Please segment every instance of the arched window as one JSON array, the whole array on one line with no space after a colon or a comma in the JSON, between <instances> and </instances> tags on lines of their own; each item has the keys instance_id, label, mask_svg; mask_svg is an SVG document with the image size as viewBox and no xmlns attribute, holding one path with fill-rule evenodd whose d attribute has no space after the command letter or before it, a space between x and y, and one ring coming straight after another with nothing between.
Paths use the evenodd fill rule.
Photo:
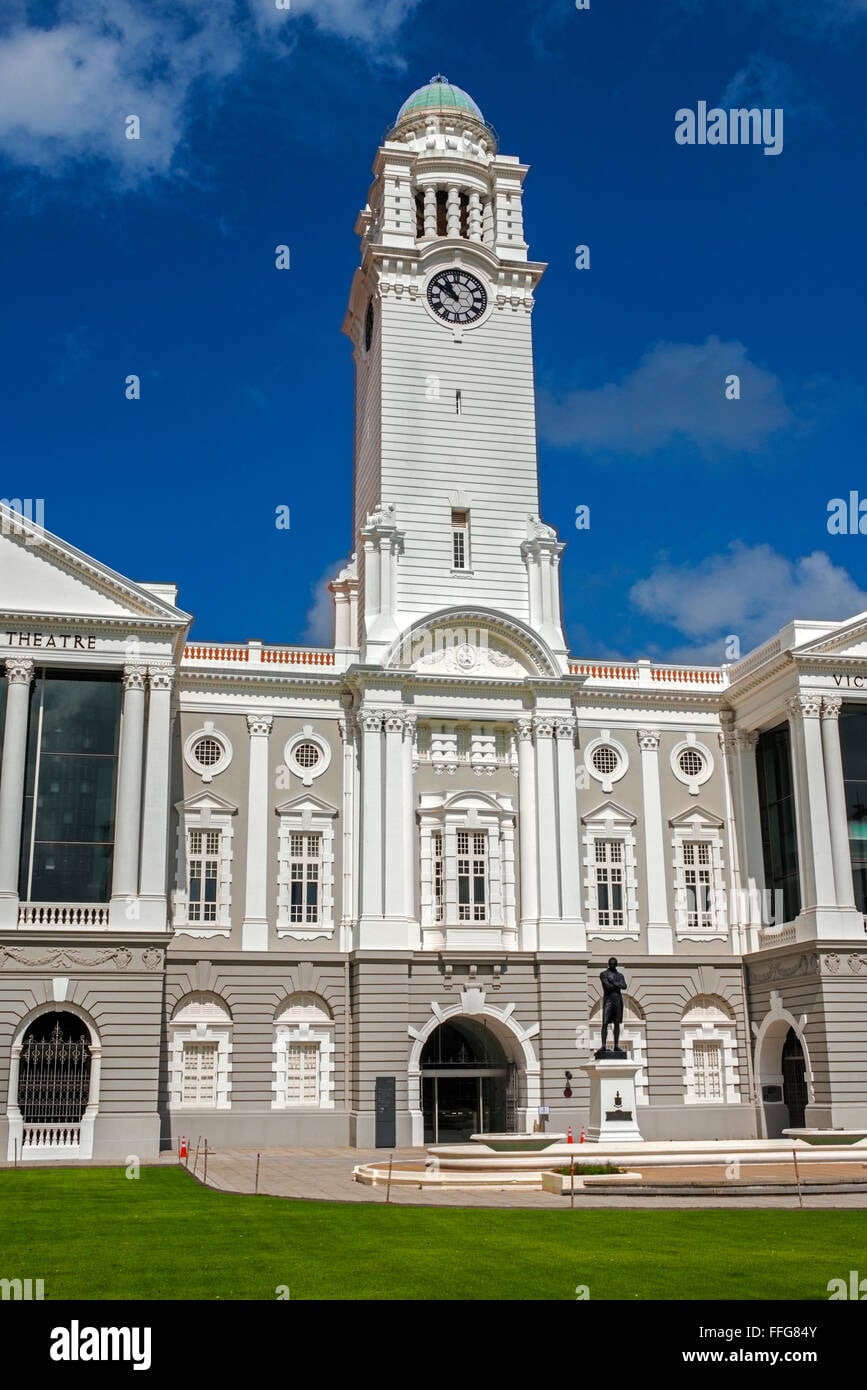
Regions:
<instances>
[{"instance_id":1,"label":"arched window","mask_svg":"<svg viewBox=\"0 0 867 1390\"><path fill-rule=\"evenodd\" d=\"M691 999L683 1015L681 1029L684 1076L684 1099L686 1104L723 1104L740 1102L735 1016L727 1002L718 995L703 995Z\"/></svg>"},{"instance_id":2,"label":"arched window","mask_svg":"<svg viewBox=\"0 0 867 1390\"><path fill-rule=\"evenodd\" d=\"M298 992L289 997L275 1015L274 1058L274 1097L271 1108L333 1108L334 1048L334 1022L328 1003L318 994Z\"/></svg>"},{"instance_id":3,"label":"arched window","mask_svg":"<svg viewBox=\"0 0 867 1390\"><path fill-rule=\"evenodd\" d=\"M42 1006L19 1033L11 1051L7 1115L9 1128L8 1159L34 1159L91 1158L93 1149L93 1130L97 1111L101 1051L95 1029L77 1008L55 1008Z\"/></svg>"},{"instance_id":4,"label":"arched window","mask_svg":"<svg viewBox=\"0 0 867 1390\"><path fill-rule=\"evenodd\" d=\"M218 995L203 992L194 992L183 997L176 1007L169 1026L171 1079L169 1104L171 1109L217 1110L230 1108L230 1068L232 1045L232 1018L228 1007Z\"/></svg>"}]
</instances>

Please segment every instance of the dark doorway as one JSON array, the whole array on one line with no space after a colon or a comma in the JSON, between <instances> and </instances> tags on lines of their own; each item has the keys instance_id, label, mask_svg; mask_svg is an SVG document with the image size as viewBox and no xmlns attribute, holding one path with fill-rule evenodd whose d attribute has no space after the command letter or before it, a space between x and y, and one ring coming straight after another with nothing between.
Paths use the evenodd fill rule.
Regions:
<instances>
[{"instance_id":1,"label":"dark doorway","mask_svg":"<svg viewBox=\"0 0 867 1390\"><path fill-rule=\"evenodd\" d=\"M501 1133L507 1128L510 1093L514 1101L517 1090L517 1068L509 1064L502 1046L482 1021L462 1018L442 1025L429 1037L422 1054L422 1105L424 1120L424 1139L426 1143L466 1143L474 1133Z\"/></svg>"},{"instance_id":2,"label":"dark doorway","mask_svg":"<svg viewBox=\"0 0 867 1390\"><path fill-rule=\"evenodd\" d=\"M391 1076L375 1077L375 1148L394 1148L396 1144L396 1078Z\"/></svg>"},{"instance_id":3,"label":"dark doorway","mask_svg":"<svg viewBox=\"0 0 867 1390\"><path fill-rule=\"evenodd\" d=\"M802 1128L805 1124L805 1109L808 1098L805 1060L802 1045L794 1029L790 1028L784 1041L782 1053L783 1098L788 1110L788 1128Z\"/></svg>"}]
</instances>

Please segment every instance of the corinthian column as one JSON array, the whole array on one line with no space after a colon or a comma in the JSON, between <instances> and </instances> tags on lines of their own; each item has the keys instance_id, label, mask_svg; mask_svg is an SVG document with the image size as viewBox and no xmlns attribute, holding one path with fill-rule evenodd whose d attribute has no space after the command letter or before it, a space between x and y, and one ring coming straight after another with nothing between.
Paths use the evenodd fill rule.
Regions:
<instances>
[{"instance_id":1,"label":"corinthian column","mask_svg":"<svg viewBox=\"0 0 867 1390\"><path fill-rule=\"evenodd\" d=\"M540 928L540 948L543 944L546 922L555 921L560 917L557 844L557 805L555 788L553 744L554 725L553 718L536 714L534 721L536 741L539 874Z\"/></svg>"},{"instance_id":2,"label":"corinthian column","mask_svg":"<svg viewBox=\"0 0 867 1390\"><path fill-rule=\"evenodd\" d=\"M34 662L28 658L14 658L6 662L7 692L5 726L0 774L0 927L16 927L18 915L18 884L27 747L27 733L31 682L34 674Z\"/></svg>"},{"instance_id":3,"label":"corinthian column","mask_svg":"<svg viewBox=\"0 0 867 1390\"><path fill-rule=\"evenodd\" d=\"M146 668L132 665L125 667L123 675L123 697L119 754L110 925L128 925L137 918L130 915L131 906L138 901L144 740Z\"/></svg>"},{"instance_id":4,"label":"corinthian column","mask_svg":"<svg viewBox=\"0 0 867 1390\"><path fill-rule=\"evenodd\" d=\"M536 814L536 773L532 718L524 717L516 721L518 745L519 809L518 830L519 836L520 888L520 944L523 949L536 949L538 942L539 899L538 890L538 844Z\"/></svg>"},{"instance_id":5,"label":"corinthian column","mask_svg":"<svg viewBox=\"0 0 867 1390\"><path fill-rule=\"evenodd\" d=\"M407 809L404 805L405 787L403 768L404 716L399 712L387 712L384 717L385 739L385 799L384 840L385 860L384 889L384 913L386 917L407 919L405 866Z\"/></svg>"},{"instance_id":6,"label":"corinthian column","mask_svg":"<svg viewBox=\"0 0 867 1390\"><path fill-rule=\"evenodd\" d=\"M827 908L835 905L834 873L820 721L822 696L804 691L789 701L787 707L791 724L796 791L796 809L799 822L799 836L804 860L802 880L805 885L804 909Z\"/></svg>"},{"instance_id":7,"label":"corinthian column","mask_svg":"<svg viewBox=\"0 0 867 1390\"><path fill-rule=\"evenodd\" d=\"M362 946L375 937L383 914L382 834L383 829L382 746L382 713L368 709L361 709L358 716L362 734L361 787L362 818L361 823L361 865L360 930Z\"/></svg>"},{"instance_id":8,"label":"corinthian column","mask_svg":"<svg viewBox=\"0 0 867 1390\"><path fill-rule=\"evenodd\" d=\"M563 934L567 949L586 949L586 935L581 910L580 836L578 818L574 745L576 721L573 717L558 717L555 724L557 769L561 911L565 926Z\"/></svg>"},{"instance_id":9,"label":"corinthian column","mask_svg":"<svg viewBox=\"0 0 867 1390\"><path fill-rule=\"evenodd\" d=\"M404 910L412 923L417 923L419 918L417 903L417 885L420 868L416 834L416 811L413 762L417 729L417 716L412 713L405 715L401 758L403 789L404 842ZM421 945L420 930L415 926L408 944L411 949L419 949Z\"/></svg>"},{"instance_id":10,"label":"corinthian column","mask_svg":"<svg viewBox=\"0 0 867 1390\"><path fill-rule=\"evenodd\" d=\"M169 790L171 759L170 733L172 688L175 671L173 667L149 667L150 698L148 707L144 799L144 814L140 882L141 915L139 924L165 930L167 924L167 838L169 818Z\"/></svg>"},{"instance_id":11,"label":"corinthian column","mask_svg":"<svg viewBox=\"0 0 867 1390\"><path fill-rule=\"evenodd\" d=\"M825 695L822 700L821 723L822 744L831 839L832 856L837 906L855 911L855 898L849 844L848 823L839 729L839 717L842 704L842 697Z\"/></svg>"}]
</instances>

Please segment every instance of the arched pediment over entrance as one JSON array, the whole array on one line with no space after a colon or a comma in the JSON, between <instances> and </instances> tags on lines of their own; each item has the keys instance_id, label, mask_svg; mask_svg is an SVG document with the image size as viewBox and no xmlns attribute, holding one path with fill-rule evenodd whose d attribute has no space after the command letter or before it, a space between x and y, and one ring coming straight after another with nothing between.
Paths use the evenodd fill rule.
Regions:
<instances>
[{"instance_id":1,"label":"arched pediment over entrance","mask_svg":"<svg viewBox=\"0 0 867 1390\"><path fill-rule=\"evenodd\" d=\"M409 670L431 675L491 679L522 679L526 677L559 677L563 673L548 645L530 628L517 620L484 608L450 608L441 610L409 628L396 639L387 653L384 664L388 669Z\"/></svg>"}]
</instances>

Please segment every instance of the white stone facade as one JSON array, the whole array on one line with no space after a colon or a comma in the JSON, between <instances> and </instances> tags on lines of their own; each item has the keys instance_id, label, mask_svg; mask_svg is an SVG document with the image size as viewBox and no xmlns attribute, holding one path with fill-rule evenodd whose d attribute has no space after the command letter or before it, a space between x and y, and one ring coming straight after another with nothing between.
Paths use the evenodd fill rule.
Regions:
<instances>
[{"instance_id":1,"label":"white stone facade","mask_svg":"<svg viewBox=\"0 0 867 1390\"><path fill-rule=\"evenodd\" d=\"M5 671L0 779L0 990L8 990L13 1084L29 1025L47 1007L91 1020L86 1147L99 1155L173 1142L192 1095L214 1142L375 1142L380 1082L395 1082L394 1142L423 1142L435 1083L446 1091L465 1062L435 1061L437 1034L476 1057L478 1090L465 1113L531 1129L545 1104L558 1128L586 1117L587 1094L565 1082L594 1044L599 973L611 953L622 958L631 993L623 1038L638 1063L642 1129L652 1138L775 1133L798 1090L816 1122L865 1122L867 1101L860 1084L834 1076L834 1038L867 986L867 938L853 880L840 723L867 698L867 622L797 623L732 667L609 662L569 655L560 606L561 541L540 516L532 367L532 305L545 265L529 260L520 205L526 166L503 154L475 107L424 107L404 113L377 154L345 326L357 368L355 557L334 580L335 638L330 648L199 642L171 586L132 584L54 536L0 528L0 661ZM118 722L109 878L99 896L34 896L35 832L25 802L32 692L49 704L57 672L117 682ZM779 739L792 790L770 806L764 759L769 734ZM775 868L767 824L791 804L794 867ZM5 1100L10 1151L24 1123L18 1090ZM830 982L808 1007L798 991L809 976ZM767 911L787 874L789 913ZM115 1099L103 1114L94 1075ZM867 1061L867 1024L851 1045Z\"/></svg>"}]
</instances>

